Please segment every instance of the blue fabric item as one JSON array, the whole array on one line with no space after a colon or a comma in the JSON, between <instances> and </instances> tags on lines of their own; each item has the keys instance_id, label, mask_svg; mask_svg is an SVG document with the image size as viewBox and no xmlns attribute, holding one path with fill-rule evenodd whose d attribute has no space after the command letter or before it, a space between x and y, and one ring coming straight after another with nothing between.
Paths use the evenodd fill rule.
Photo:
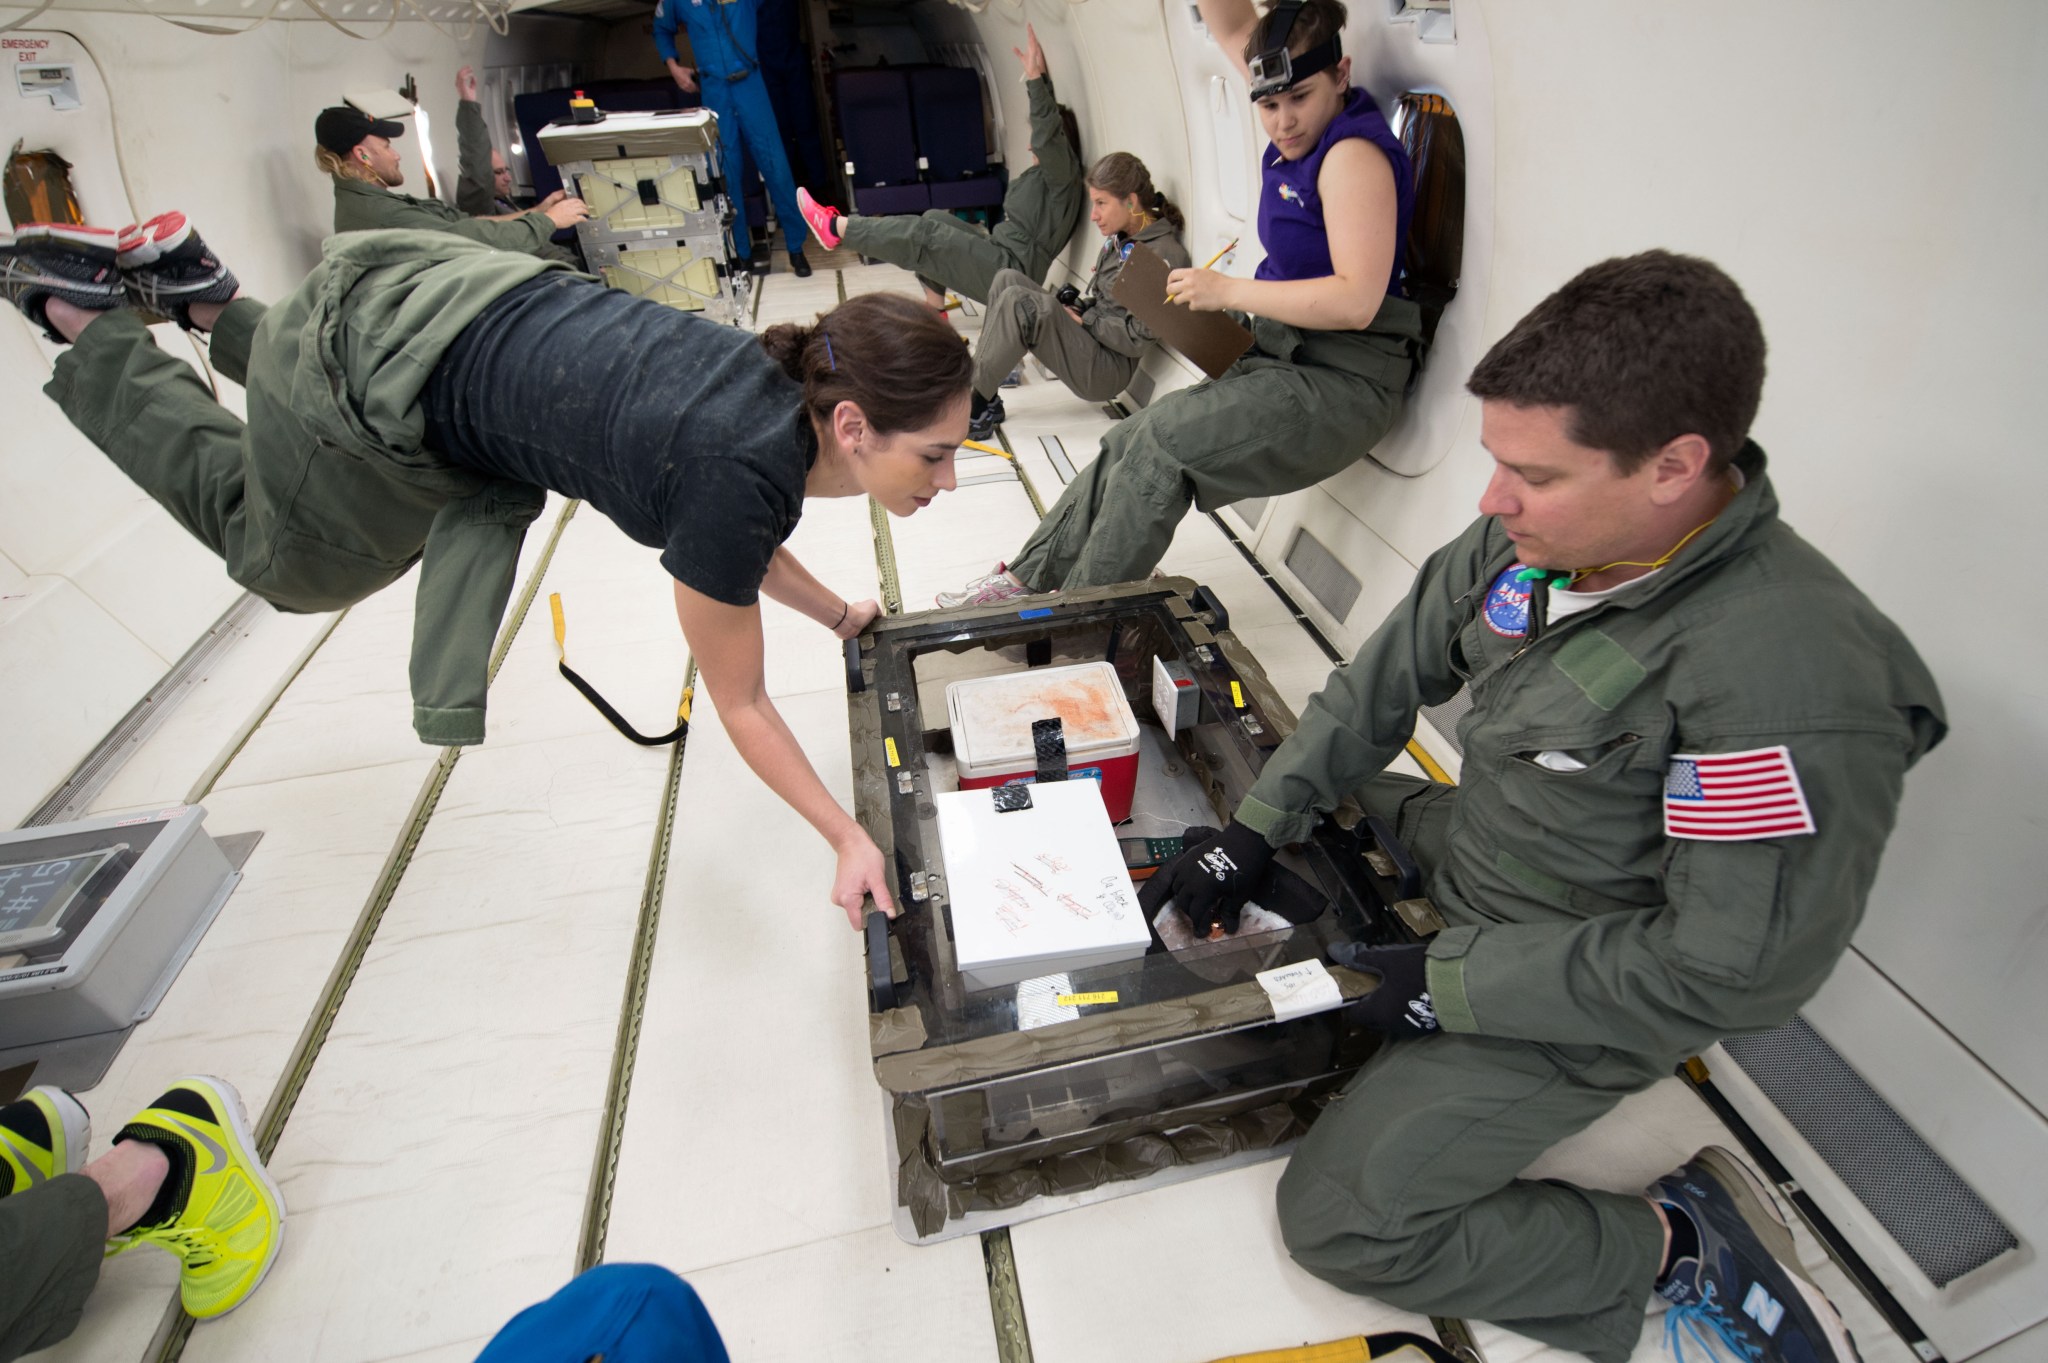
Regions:
<instances>
[{"instance_id":1,"label":"blue fabric item","mask_svg":"<svg viewBox=\"0 0 2048 1363\"><path fill-rule=\"evenodd\" d=\"M1404 269L1405 248L1414 202L1412 163L1368 90L1354 88L1312 152L1298 161L1287 161L1270 141L1262 157L1262 189L1258 217L1258 234L1267 254L1255 272L1259 279L1292 280L1325 278L1334 272L1317 180L1326 154L1338 141L1356 137L1374 143L1387 157L1393 169L1397 192L1396 248L1387 293L1397 292Z\"/></svg>"},{"instance_id":2,"label":"blue fabric item","mask_svg":"<svg viewBox=\"0 0 2048 1363\"><path fill-rule=\"evenodd\" d=\"M824 185L832 183L820 136L809 60L799 29L798 0L759 0L757 23L758 44L753 50L761 62L762 74L791 158L792 169L802 169L799 184Z\"/></svg>"},{"instance_id":3,"label":"blue fabric item","mask_svg":"<svg viewBox=\"0 0 2048 1363\"><path fill-rule=\"evenodd\" d=\"M751 248L743 189L755 169L761 174L785 234L787 251L801 251L810 234L796 202L796 189L766 85L758 70L740 82L729 82L700 74L699 83L704 104L718 116L728 195L734 205L733 238L738 255L744 260Z\"/></svg>"},{"instance_id":4,"label":"blue fabric item","mask_svg":"<svg viewBox=\"0 0 2048 1363\"><path fill-rule=\"evenodd\" d=\"M646 1264L601 1265L579 1276L553 1296L515 1316L487 1345L475 1363L583 1363L600 1354L606 1363L730 1363L719 1332L693 1289L668 1269Z\"/></svg>"},{"instance_id":5,"label":"blue fabric item","mask_svg":"<svg viewBox=\"0 0 2048 1363\"><path fill-rule=\"evenodd\" d=\"M679 60L674 36L680 27L688 29L693 63L699 74L700 85L708 84L706 77L729 82L759 69L759 48L757 17L759 0L660 0L654 17L653 36L663 61Z\"/></svg>"},{"instance_id":6,"label":"blue fabric item","mask_svg":"<svg viewBox=\"0 0 2048 1363\"><path fill-rule=\"evenodd\" d=\"M759 0L660 0L652 29L657 48L665 61L678 60L675 36L680 27L688 30L702 104L718 115L728 195L734 206L733 237L738 255L743 259L752 252L744 193L753 169L760 173L784 230L787 251L801 251L809 233L796 203L794 181L761 68L758 23Z\"/></svg>"}]
</instances>

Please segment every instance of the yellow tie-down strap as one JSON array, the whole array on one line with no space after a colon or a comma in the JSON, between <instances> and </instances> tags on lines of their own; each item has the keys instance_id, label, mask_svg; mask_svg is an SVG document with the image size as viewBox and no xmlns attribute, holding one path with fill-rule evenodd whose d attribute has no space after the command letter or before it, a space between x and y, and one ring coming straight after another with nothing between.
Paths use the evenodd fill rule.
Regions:
<instances>
[{"instance_id":1,"label":"yellow tie-down strap","mask_svg":"<svg viewBox=\"0 0 2048 1363\"><path fill-rule=\"evenodd\" d=\"M558 655L558 671L622 735L643 746L661 746L678 741L687 734L695 681L687 683L679 700L676 727L664 735L650 736L641 734L584 679L566 664L566 621L560 593L552 593L549 600Z\"/></svg>"},{"instance_id":2,"label":"yellow tie-down strap","mask_svg":"<svg viewBox=\"0 0 2048 1363\"><path fill-rule=\"evenodd\" d=\"M1328 1342L1232 1356L1214 1361L1218 1363L1378 1363L1382 1360L1398 1360L1402 1363L1455 1363L1454 1357L1437 1342L1406 1332L1392 1332L1371 1336L1356 1336Z\"/></svg>"}]
</instances>

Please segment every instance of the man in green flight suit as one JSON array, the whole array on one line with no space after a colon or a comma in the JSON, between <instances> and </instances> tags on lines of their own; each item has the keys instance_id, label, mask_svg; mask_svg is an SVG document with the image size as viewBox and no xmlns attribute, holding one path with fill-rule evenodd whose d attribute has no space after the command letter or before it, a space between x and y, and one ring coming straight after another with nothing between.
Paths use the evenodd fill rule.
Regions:
<instances>
[{"instance_id":1,"label":"man in green flight suit","mask_svg":"<svg viewBox=\"0 0 2048 1363\"><path fill-rule=\"evenodd\" d=\"M1936 685L1905 637L1831 563L1781 521L1762 450L1746 438L1761 395L1765 346L1760 323L1733 281L1706 261L1656 251L1591 267L1546 300L1489 351L1470 379L1495 467L1474 525L1426 561L1406 599L1316 696L1222 833L1161 872L1198 929L1233 922L1273 857L1349 794L1391 823L1425 870L1427 894L1448 925L1425 946L1344 945L1332 957L1381 979L1354 1019L1391 1036L1301 1142L1277 1192L1281 1232L1296 1262L1335 1285L1420 1313L1481 1318L1606 1363L1630 1358L1654 1293L1670 1304L1666 1330L1717 1338L1746 1360L1853 1360L1841 1319L1798 1268L1789 1234L1741 1161L1713 1147L1639 1197L1517 1177L1538 1155L1722 1036L1782 1025L1824 982L1859 923L1909 767L1946 732ZM1386 773L1424 707L1464 689L1462 784L1452 788Z\"/></svg>"},{"instance_id":2,"label":"man in green flight suit","mask_svg":"<svg viewBox=\"0 0 2048 1363\"><path fill-rule=\"evenodd\" d=\"M404 229L448 232L491 247L574 263L574 258L551 243L552 233L588 218L588 208L581 199L559 194L532 210L505 215L473 216L433 198L421 199L395 191L405 180L398 153L389 140L404 134L402 123L373 119L350 106L324 108L315 121L316 163L334 180L336 232L390 229Z\"/></svg>"}]
</instances>

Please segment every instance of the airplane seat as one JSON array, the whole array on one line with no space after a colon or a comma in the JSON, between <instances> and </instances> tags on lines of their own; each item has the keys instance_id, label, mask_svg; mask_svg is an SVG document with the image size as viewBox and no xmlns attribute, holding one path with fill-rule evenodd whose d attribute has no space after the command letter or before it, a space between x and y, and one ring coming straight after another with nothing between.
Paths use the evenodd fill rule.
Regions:
<instances>
[{"instance_id":1,"label":"airplane seat","mask_svg":"<svg viewBox=\"0 0 2048 1363\"><path fill-rule=\"evenodd\" d=\"M915 214L933 206L929 188L920 177L910 81L903 67L842 68L833 75L833 96L846 153L846 173L852 189L852 211L868 215Z\"/></svg>"},{"instance_id":2,"label":"airplane seat","mask_svg":"<svg viewBox=\"0 0 2048 1363\"><path fill-rule=\"evenodd\" d=\"M1415 189L1414 207L1407 239L1404 292L1421 306L1424 351L1433 340L1444 311L1456 295L1463 258L1466 154L1462 130L1448 100L1442 95L1410 91L1400 96L1395 126L1412 163Z\"/></svg>"},{"instance_id":3,"label":"airplane seat","mask_svg":"<svg viewBox=\"0 0 2048 1363\"><path fill-rule=\"evenodd\" d=\"M987 154L987 135L980 77L975 71L959 67L932 66L913 69L908 75L918 154L924 160L932 207L949 210L995 206L1002 202L1004 185L992 171Z\"/></svg>"}]
</instances>

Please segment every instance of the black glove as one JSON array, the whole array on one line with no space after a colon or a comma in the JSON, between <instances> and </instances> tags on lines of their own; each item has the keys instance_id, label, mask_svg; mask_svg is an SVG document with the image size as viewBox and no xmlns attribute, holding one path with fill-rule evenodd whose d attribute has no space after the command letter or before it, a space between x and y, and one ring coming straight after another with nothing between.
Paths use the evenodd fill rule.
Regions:
<instances>
[{"instance_id":1,"label":"black glove","mask_svg":"<svg viewBox=\"0 0 2048 1363\"><path fill-rule=\"evenodd\" d=\"M1174 903L1188 917L1196 939L1205 938L1219 922L1227 934L1238 930L1243 903L1255 893L1275 854L1263 836L1234 819L1220 834L1206 839L1196 838L1197 830L1190 830L1187 849L1155 874Z\"/></svg>"},{"instance_id":2,"label":"black glove","mask_svg":"<svg viewBox=\"0 0 2048 1363\"><path fill-rule=\"evenodd\" d=\"M1441 1030L1428 988L1426 974L1427 947L1420 945L1373 946L1360 942L1334 943L1327 952L1335 964L1381 977L1378 987L1347 1007L1346 1016L1352 1021L1371 1029L1404 1037L1424 1036Z\"/></svg>"}]
</instances>

